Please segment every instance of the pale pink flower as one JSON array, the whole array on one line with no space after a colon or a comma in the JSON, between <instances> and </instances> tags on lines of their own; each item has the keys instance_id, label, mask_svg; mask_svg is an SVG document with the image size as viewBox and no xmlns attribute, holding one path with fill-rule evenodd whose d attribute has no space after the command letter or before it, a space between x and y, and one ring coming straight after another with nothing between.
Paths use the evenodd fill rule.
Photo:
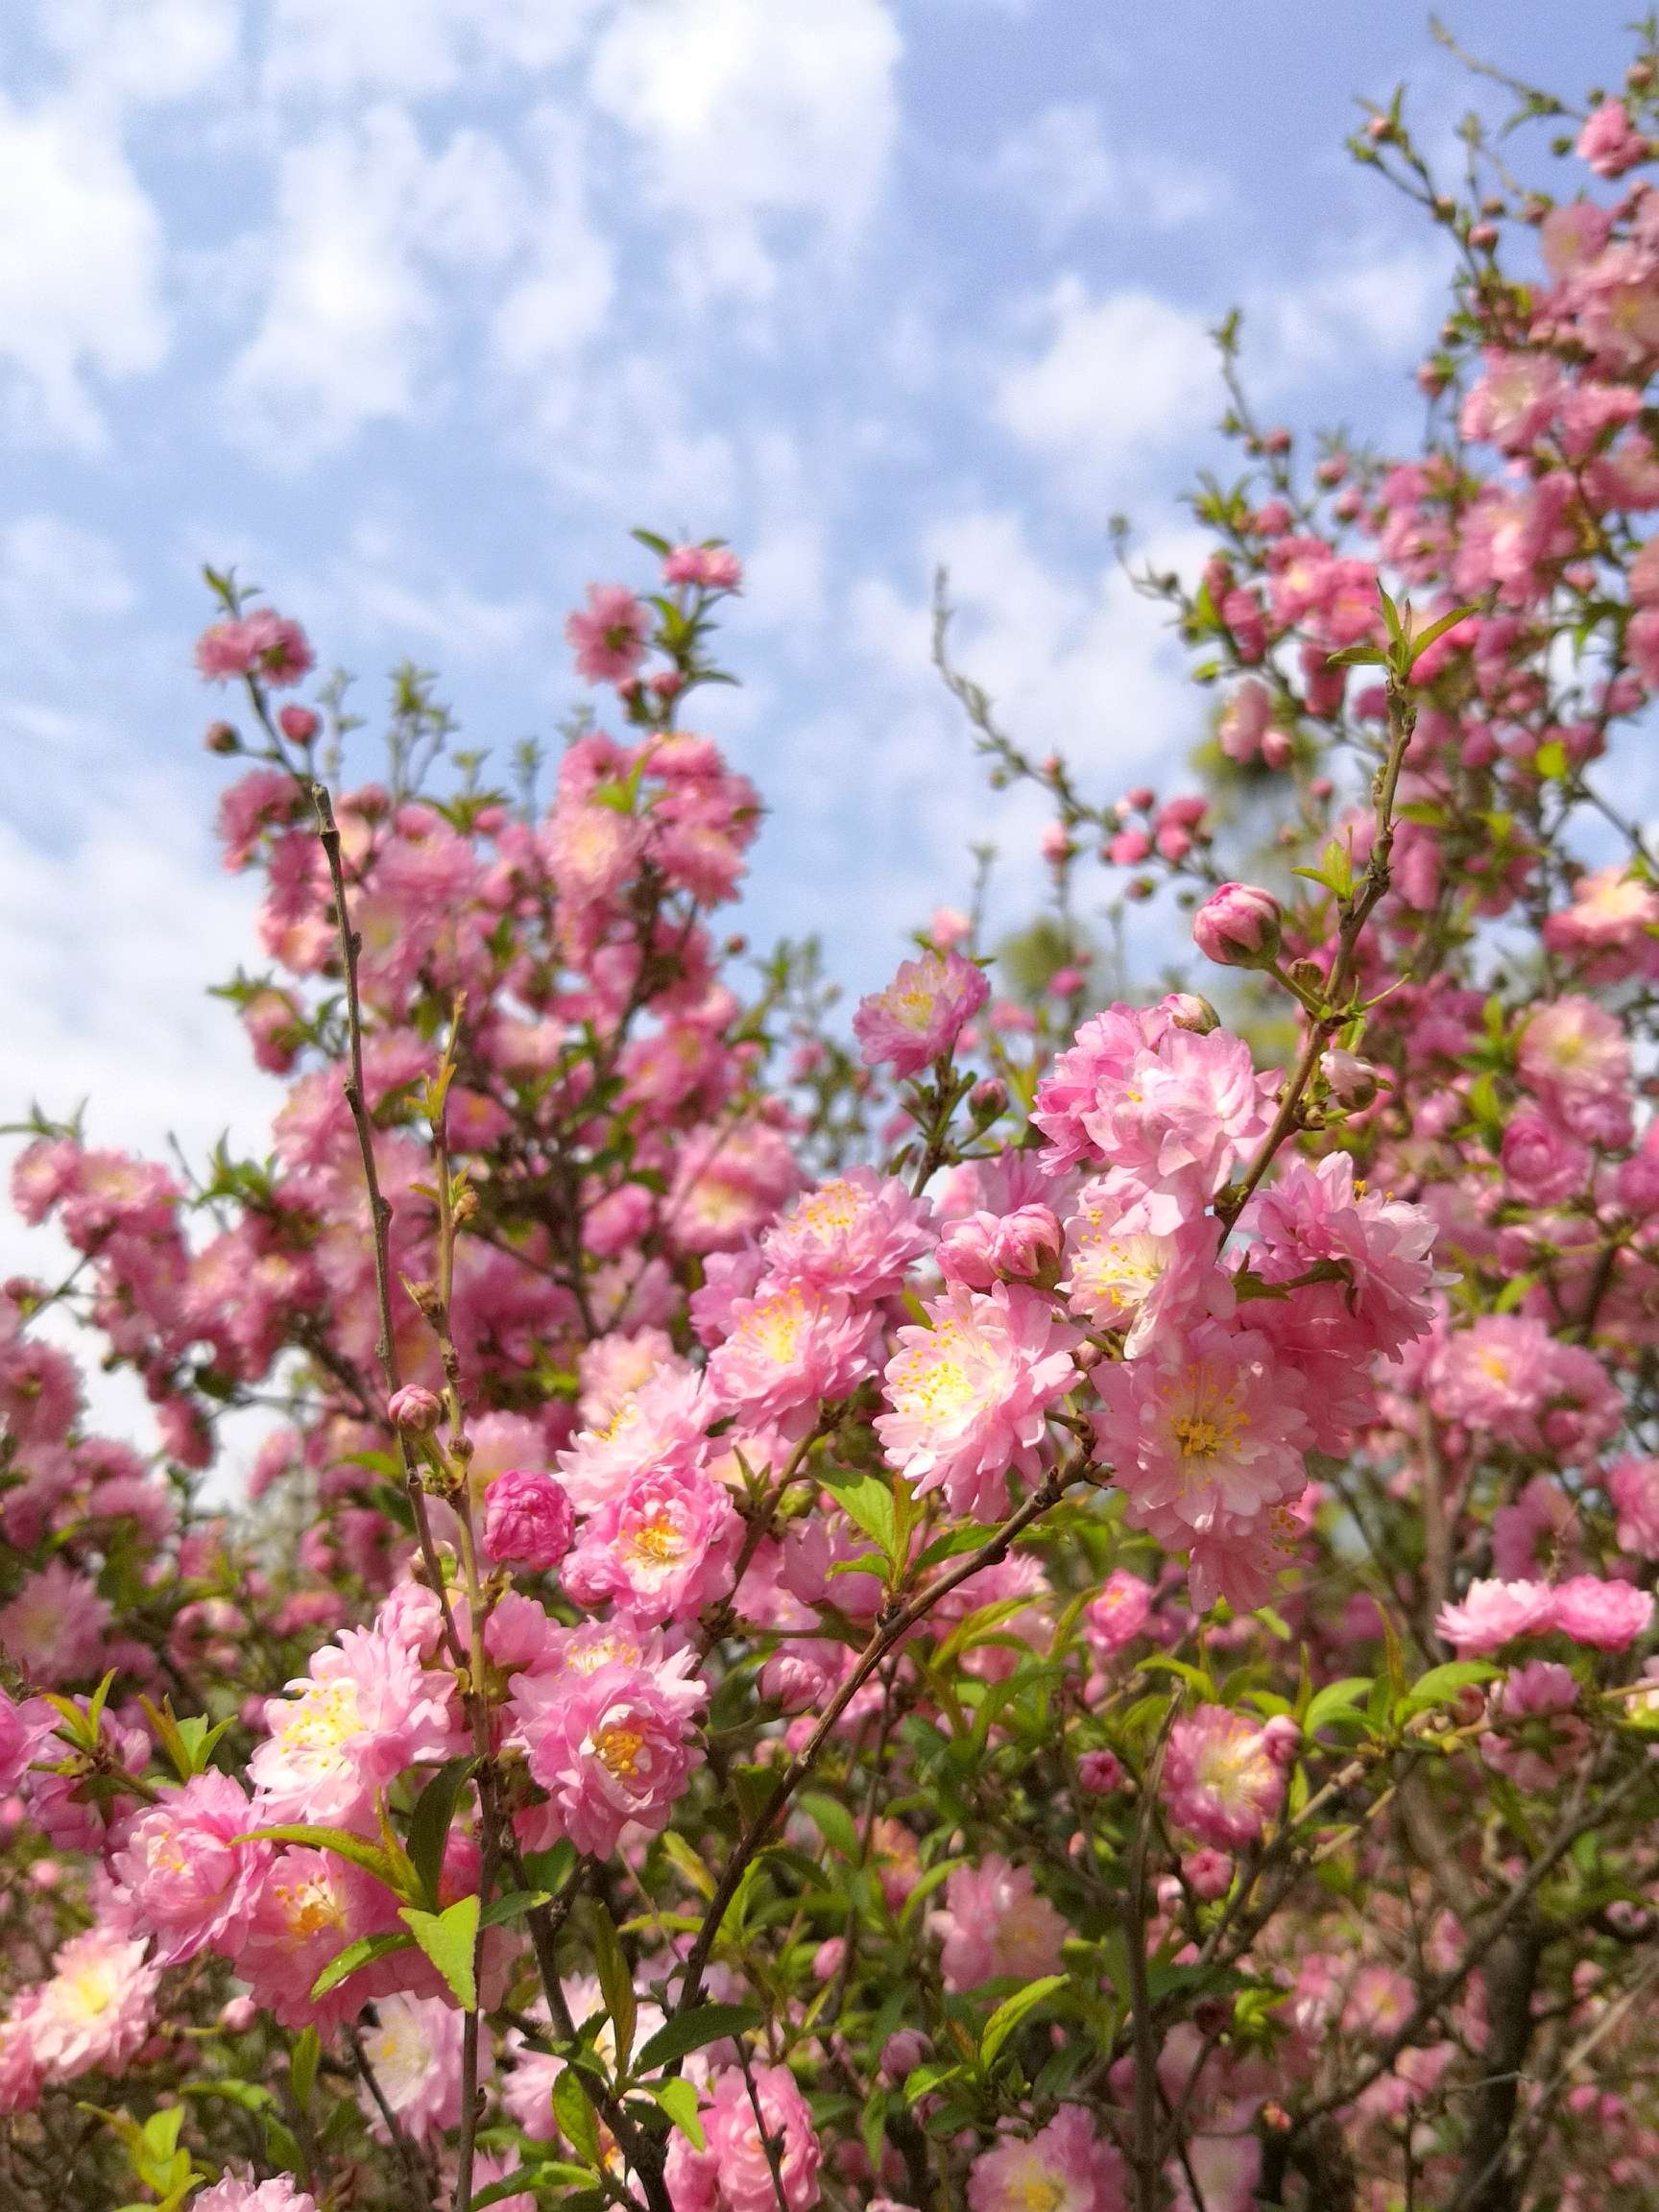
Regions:
<instances>
[{"instance_id":1,"label":"pale pink flower","mask_svg":"<svg viewBox=\"0 0 1659 2212\"><path fill-rule=\"evenodd\" d=\"M406 2134L419 2144L454 2126L460 2118L464 2016L455 2007L440 1999L415 1997L400 1993L376 2000L376 2022L360 2030L363 2048L386 2103ZM384 2120L366 2087L360 2091L360 2101L372 2133L383 2144L391 2139Z\"/></svg>"},{"instance_id":2,"label":"pale pink flower","mask_svg":"<svg viewBox=\"0 0 1659 2212\"><path fill-rule=\"evenodd\" d=\"M315 1653L307 1674L289 1683L288 1695L265 1701L264 1719L270 1735L254 1751L248 1767L261 1824L295 1822L349 1825L371 1808L375 1794L409 1767L424 1760L441 1761L456 1747L452 1682L440 1671L427 1671L408 1645L383 1628L343 1630L339 1640Z\"/></svg>"},{"instance_id":3,"label":"pale pink flower","mask_svg":"<svg viewBox=\"0 0 1659 2212\"><path fill-rule=\"evenodd\" d=\"M1277 1816L1284 1799L1286 1761L1280 1746L1259 1720L1221 1706L1205 1704L1176 1722L1169 1734L1161 1788L1169 1815L1178 1824L1218 1848L1236 1852L1260 1839L1269 1821Z\"/></svg>"},{"instance_id":4,"label":"pale pink flower","mask_svg":"<svg viewBox=\"0 0 1659 2212\"><path fill-rule=\"evenodd\" d=\"M1605 1485L1619 1517L1617 1534L1621 1549L1642 1559L1659 1559L1659 1460L1627 1456L1614 1463L1607 1472Z\"/></svg>"},{"instance_id":5,"label":"pale pink flower","mask_svg":"<svg viewBox=\"0 0 1659 2212\"><path fill-rule=\"evenodd\" d=\"M565 637L575 653L578 673L589 682L614 684L632 675L644 660L650 625L650 610L623 585L589 585L585 609L572 612L565 620Z\"/></svg>"},{"instance_id":6,"label":"pale pink flower","mask_svg":"<svg viewBox=\"0 0 1659 2212\"><path fill-rule=\"evenodd\" d=\"M156 1936L155 1960L164 1965L182 1962L210 1945L223 1951L235 1948L228 1938L243 1927L271 1861L272 1845L237 1841L255 1824L245 1791L231 1776L209 1768L138 1815L110 1862L119 1907L132 1929Z\"/></svg>"},{"instance_id":7,"label":"pale pink flower","mask_svg":"<svg viewBox=\"0 0 1659 2212\"><path fill-rule=\"evenodd\" d=\"M0 1691L0 1799L16 1790L36 1758L41 1756L58 1724L59 1715L41 1700L30 1700L20 1706Z\"/></svg>"},{"instance_id":8,"label":"pale pink flower","mask_svg":"<svg viewBox=\"0 0 1659 2212\"><path fill-rule=\"evenodd\" d=\"M929 952L902 963L891 984L860 1000L854 1019L854 1031L866 1065L890 1064L900 1080L912 1076L952 1050L962 1030L990 994L983 971L957 952Z\"/></svg>"},{"instance_id":9,"label":"pale pink flower","mask_svg":"<svg viewBox=\"0 0 1659 2212\"><path fill-rule=\"evenodd\" d=\"M1101 1095L1122 1084L1142 1049L1155 1046L1171 1025L1164 1006L1142 1010L1118 1003L1083 1022L1071 1046L1057 1055L1039 1087L1031 1120L1049 1140L1043 1166L1055 1174L1094 1157L1095 1147L1086 1124Z\"/></svg>"},{"instance_id":10,"label":"pale pink flower","mask_svg":"<svg viewBox=\"0 0 1659 2212\"><path fill-rule=\"evenodd\" d=\"M755 2101L741 2068L719 2068L699 2111L707 2147L699 2152L678 2129L671 2143L665 2178L677 2212L778 2212L781 2189L783 2212L808 2212L818 2201L821 2153L808 2108L790 2069L782 2064L752 2067ZM761 2137L761 2121L774 2143L777 2174Z\"/></svg>"},{"instance_id":11,"label":"pale pink flower","mask_svg":"<svg viewBox=\"0 0 1659 2212\"><path fill-rule=\"evenodd\" d=\"M664 1683L651 1667L617 1659L585 1674L567 1667L551 1675L540 1672L517 1677L512 1706L532 1776L548 1793L552 1836L567 1836L580 1852L609 1857L630 1825L649 1834L661 1833L689 1781L694 1758L682 1683Z\"/></svg>"},{"instance_id":12,"label":"pale pink flower","mask_svg":"<svg viewBox=\"0 0 1659 2212\"><path fill-rule=\"evenodd\" d=\"M709 1357L706 1383L715 1411L739 1411L751 1425L776 1426L787 1435L805 1431L820 1407L848 1397L866 1377L878 1318L842 1294L793 1282L775 1284L763 1279L753 1298L733 1301L731 1332Z\"/></svg>"},{"instance_id":13,"label":"pale pink flower","mask_svg":"<svg viewBox=\"0 0 1659 2212\"><path fill-rule=\"evenodd\" d=\"M1083 1610L1082 1626L1092 1651L1100 1656L1111 1656L1123 1649L1141 1634L1150 1614L1153 1591L1143 1579L1123 1570L1114 1570L1099 1592Z\"/></svg>"},{"instance_id":14,"label":"pale pink flower","mask_svg":"<svg viewBox=\"0 0 1659 2212\"><path fill-rule=\"evenodd\" d=\"M674 547L663 560L663 578L669 584L690 584L707 590L736 591L742 588L742 566L738 556L726 545L685 544Z\"/></svg>"},{"instance_id":15,"label":"pale pink flower","mask_svg":"<svg viewBox=\"0 0 1659 2212\"><path fill-rule=\"evenodd\" d=\"M1603 1650L1623 1650L1647 1631L1653 1618L1654 1596L1629 1583L1582 1575L1556 1585L1552 1594L1553 1626L1578 1644Z\"/></svg>"},{"instance_id":16,"label":"pale pink flower","mask_svg":"<svg viewBox=\"0 0 1659 2212\"><path fill-rule=\"evenodd\" d=\"M942 1488L954 1513L992 1518L1004 1503L1009 1474L1030 1479L1039 1473L1050 1408L1062 1400L1077 1380L1071 1358L1076 1334L1055 1322L1048 1302L1035 1290L998 1283L987 1294L953 1285L925 1306L928 1326L905 1326L897 1332L898 1349L884 1370L884 1394L889 1410L877 1416L875 1426L888 1462L911 1482L919 1495Z\"/></svg>"},{"instance_id":17,"label":"pale pink flower","mask_svg":"<svg viewBox=\"0 0 1659 2212\"><path fill-rule=\"evenodd\" d=\"M69 2080L94 2069L118 2074L135 2054L150 2033L154 2000L160 1975L159 1965L146 1960L147 1943L97 1924L62 1946L54 1957L52 1977L38 1987L29 2013L28 2032L35 2062L47 2080Z\"/></svg>"},{"instance_id":18,"label":"pale pink flower","mask_svg":"<svg viewBox=\"0 0 1659 2212\"><path fill-rule=\"evenodd\" d=\"M1268 1340L1257 1332L1206 1321L1134 1359L1099 1365L1092 1374L1102 1403L1095 1418L1096 1451L1112 1466L1126 1496L1130 1521L1171 1549L1186 1548L1196 1538L1238 1532L1304 1490L1310 1431L1303 1409L1300 1379L1275 1359Z\"/></svg>"},{"instance_id":19,"label":"pale pink flower","mask_svg":"<svg viewBox=\"0 0 1659 2212\"><path fill-rule=\"evenodd\" d=\"M932 1924L943 1939L941 1965L945 1989L955 1994L997 1978L1011 1977L1024 1983L1059 1969L1067 1924L1047 1899L1036 1890L1031 1871L997 1854L987 1854L978 1865L955 1867L946 1881L944 1907L933 1915Z\"/></svg>"},{"instance_id":20,"label":"pale pink flower","mask_svg":"<svg viewBox=\"0 0 1659 2212\"><path fill-rule=\"evenodd\" d=\"M1286 1283L1324 1263L1340 1269L1340 1305L1351 1324L1351 1341L1356 1358L1397 1355L1407 1343L1425 1334L1431 1324L1436 1279L1431 1255L1436 1224L1424 1208L1356 1189L1352 1157L1336 1151L1312 1164L1292 1158L1271 1187L1251 1203L1248 1225L1257 1240L1249 1256L1252 1268L1270 1283Z\"/></svg>"},{"instance_id":21,"label":"pale pink flower","mask_svg":"<svg viewBox=\"0 0 1659 2212\"><path fill-rule=\"evenodd\" d=\"M1498 1508L1492 1519L1492 1556L1497 1577L1505 1580L1531 1580L1553 1569L1563 1548L1576 1531L1577 1516L1572 1501L1558 1483L1543 1475L1531 1478L1510 1504Z\"/></svg>"},{"instance_id":22,"label":"pale pink flower","mask_svg":"<svg viewBox=\"0 0 1659 2212\"><path fill-rule=\"evenodd\" d=\"M1545 1006L1528 1020L1521 1037L1518 1062L1521 1080L1534 1099L1572 1135L1588 1143L1618 1149L1629 1143L1632 1132L1630 1048L1620 1022L1604 1008L1583 997L1568 996Z\"/></svg>"},{"instance_id":23,"label":"pale pink flower","mask_svg":"<svg viewBox=\"0 0 1659 2212\"><path fill-rule=\"evenodd\" d=\"M1514 1640L1548 1633L1554 1621L1553 1594L1542 1582L1478 1579L1472 1582L1460 1602L1444 1604L1436 1620L1436 1633L1462 1657L1487 1657Z\"/></svg>"},{"instance_id":24,"label":"pale pink flower","mask_svg":"<svg viewBox=\"0 0 1659 2212\"><path fill-rule=\"evenodd\" d=\"M706 1426L711 1414L703 1401L701 1377L675 1368L624 1394L611 1411L580 1431L570 1446L557 1455L557 1463L565 1488L578 1513L591 1513L621 1493L637 1474L672 1465L689 1469L700 1464L706 1449Z\"/></svg>"},{"instance_id":25,"label":"pale pink flower","mask_svg":"<svg viewBox=\"0 0 1659 2212\"><path fill-rule=\"evenodd\" d=\"M1594 109L1582 128L1573 151L1599 175L1612 180L1649 157L1649 143L1634 127L1623 102L1610 97Z\"/></svg>"},{"instance_id":26,"label":"pale pink flower","mask_svg":"<svg viewBox=\"0 0 1659 2212\"><path fill-rule=\"evenodd\" d=\"M316 2200L290 2176L277 2176L261 2182L227 2176L191 2200L191 2212L316 2212Z\"/></svg>"},{"instance_id":27,"label":"pale pink flower","mask_svg":"<svg viewBox=\"0 0 1659 2212\"><path fill-rule=\"evenodd\" d=\"M608 1599L642 1624L692 1621L707 1606L728 1593L744 1526L724 1487L702 1470L671 1467L639 1475L588 1521L564 1569L563 1587L575 1603L592 1609Z\"/></svg>"},{"instance_id":28,"label":"pale pink flower","mask_svg":"<svg viewBox=\"0 0 1659 2212\"><path fill-rule=\"evenodd\" d=\"M1235 1295L1231 1275L1217 1263L1217 1230L1212 1217L1199 1214L1161 1235L1153 1231L1150 1208L1102 1178L1085 1184L1066 1223L1065 1271L1059 1285L1073 1312L1098 1329L1126 1331L1124 1349L1133 1358L1162 1327L1177 1328L1205 1315L1226 1319L1234 1310Z\"/></svg>"},{"instance_id":29,"label":"pale pink flower","mask_svg":"<svg viewBox=\"0 0 1659 2212\"><path fill-rule=\"evenodd\" d=\"M1522 1790L1549 1791L1581 1752L1588 1740L1588 1728L1575 1716L1579 1688L1569 1669L1557 1663L1537 1659L1510 1671L1499 1686L1489 1708L1496 1727L1479 1739L1482 1757Z\"/></svg>"},{"instance_id":30,"label":"pale pink flower","mask_svg":"<svg viewBox=\"0 0 1659 2212\"><path fill-rule=\"evenodd\" d=\"M1571 1137L1548 1117L1532 1108L1522 1108L1511 1118L1503 1132L1500 1153L1505 1175L1517 1197L1530 1205L1547 1206L1559 1204L1586 1187L1593 1160L1588 1148Z\"/></svg>"},{"instance_id":31,"label":"pale pink flower","mask_svg":"<svg viewBox=\"0 0 1659 2212\"><path fill-rule=\"evenodd\" d=\"M853 1299L869 1302L898 1291L912 1264L931 1248L930 1210L925 1201L913 1198L902 1182L866 1167L854 1167L804 1194L785 1214L762 1234L760 1248L770 1277L841 1292Z\"/></svg>"},{"instance_id":32,"label":"pale pink flower","mask_svg":"<svg viewBox=\"0 0 1659 2212\"><path fill-rule=\"evenodd\" d=\"M100 1675L104 1670L106 1643L113 1609L92 1582L57 1554L23 1581L17 1593L0 1611L0 1648L31 1677L59 1689Z\"/></svg>"},{"instance_id":33,"label":"pale pink flower","mask_svg":"<svg viewBox=\"0 0 1659 2212\"><path fill-rule=\"evenodd\" d=\"M975 2159L969 2173L967 2191L970 2212L1122 2212L1126 2202L1124 2163L1118 2152L1095 2133L1088 2113L1080 2105L1067 2104L1029 2141L1006 2134Z\"/></svg>"}]
</instances>

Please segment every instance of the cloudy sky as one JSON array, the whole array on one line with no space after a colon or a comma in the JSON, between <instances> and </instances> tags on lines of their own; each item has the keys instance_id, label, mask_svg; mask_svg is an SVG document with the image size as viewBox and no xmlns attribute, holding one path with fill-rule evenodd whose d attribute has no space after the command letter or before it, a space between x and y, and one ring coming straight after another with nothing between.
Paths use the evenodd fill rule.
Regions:
<instances>
[{"instance_id":1,"label":"cloudy sky","mask_svg":"<svg viewBox=\"0 0 1659 2212\"><path fill-rule=\"evenodd\" d=\"M1354 101L1410 78L1436 145L1480 88L1438 52L1414 6L1270 0L12 0L0 11L0 988L2 1108L87 1097L98 1137L202 1145L227 1124L256 1145L270 1103L225 1010L199 994L250 946L246 887L221 878L204 828L221 770L199 750L205 703L188 669L204 558L239 564L378 700L384 668L406 653L440 670L470 745L552 733L574 700L561 618L589 578L632 575L629 524L733 538L752 577L727 642L747 685L709 716L771 802L749 924L756 940L819 930L839 972L865 988L892 963L904 925L967 887L971 838L1001 836L1011 902L1029 880L1029 817L994 807L926 665L926 595L934 562L951 565L966 654L1023 737L1063 747L1113 789L1190 742L1199 715L1157 624L1114 576L1103 524L1118 509L1172 559L1188 544L1177 500L1219 407L1207 326L1242 304L1252 378L1276 415L1409 439L1417 411L1407 373L1435 321L1442 265L1410 210L1343 155ZM1566 89L1622 68L1625 0L1519 10L1499 0L1453 0L1464 42Z\"/></svg>"}]
</instances>

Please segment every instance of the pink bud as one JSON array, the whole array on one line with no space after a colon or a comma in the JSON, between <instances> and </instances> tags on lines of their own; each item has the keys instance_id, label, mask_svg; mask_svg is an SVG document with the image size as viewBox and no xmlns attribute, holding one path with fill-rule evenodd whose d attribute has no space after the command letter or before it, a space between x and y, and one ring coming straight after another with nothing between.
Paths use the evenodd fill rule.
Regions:
<instances>
[{"instance_id":1,"label":"pink bud","mask_svg":"<svg viewBox=\"0 0 1659 2212\"><path fill-rule=\"evenodd\" d=\"M774 1654L760 1670L759 1694L785 1714L797 1715L821 1704L830 1692L829 1673L815 1661L786 1649Z\"/></svg>"},{"instance_id":2,"label":"pink bud","mask_svg":"<svg viewBox=\"0 0 1659 2212\"><path fill-rule=\"evenodd\" d=\"M1181 993L1169 995L1163 1003L1172 1025L1199 1035L1208 1035L1220 1026L1219 1015L1208 999L1197 994Z\"/></svg>"},{"instance_id":3,"label":"pink bud","mask_svg":"<svg viewBox=\"0 0 1659 2212\"><path fill-rule=\"evenodd\" d=\"M320 717L312 709L291 703L281 709L277 717L278 725L283 734L296 744L304 745L310 743L317 735L321 727Z\"/></svg>"},{"instance_id":4,"label":"pink bud","mask_svg":"<svg viewBox=\"0 0 1659 2212\"><path fill-rule=\"evenodd\" d=\"M1223 1896L1232 1886L1233 1866L1231 1860L1223 1853L1211 1847L1202 1847L1183 1860L1182 1872L1188 1886L1194 1895L1203 1900L1214 1900Z\"/></svg>"},{"instance_id":5,"label":"pink bud","mask_svg":"<svg viewBox=\"0 0 1659 2212\"><path fill-rule=\"evenodd\" d=\"M1198 910L1192 922L1193 941L1205 956L1217 964L1260 969L1269 967L1276 958L1281 945L1282 910L1273 894L1259 886L1231 882L1221 885Z\"/></svg>"},{"instance_id":6,"label":"pink bud","mask_svg":"<svg viewBox=\"0 0 1659 2212\"><path fill-rule=\"evenodd\" d=\"M433 1392L421 1385L412 1384L403 1386L392 1394L387 1407L388 1415L394 1426L407 1433L419 1435L427 1434L436 1429L442 1413L441 1402Z\"/></svg>"},{"instance_id":7,"label":"pink bud","mask_svg":"<svg viewBox=\"0 0 1659 2212\"><path fill-rule=\"evenodd\" d=\"M1281 771L1289 766L1293 757L1292 741L1285 732L1277 728L1269 728L1263 733L1261 743L1261 757L1264 765L1275 771Z\"/></svg>"},{"instance_id":8,"label":"pink bud","mask_svg":"<svg viewBox=\"0 0 1659 2212\"><path fill-rule=\"evenodd\" d=\"M1333 1047L1321 1055L1320 1070L1334 1097L1344 1108L1357 1111L1368 1106L1376 1097L1379 1090L1378 1070L1360 1057L1340 1048Z\"/></svg>"},{"instance_id":9,"label":"pink bud","mask_svg":"<svg viewBox=\"0 0 1659 2212\"><path fill-rule=\"evenodd\" d=\"M1103 1795L1120 1790L1124 1782L1124 1773L1119 1762L1110 1750L1098 1749L1084 1753L1078 1758L1077 1768L1079 1786L1090 1795Z\"/></svg>"}]
</instances>

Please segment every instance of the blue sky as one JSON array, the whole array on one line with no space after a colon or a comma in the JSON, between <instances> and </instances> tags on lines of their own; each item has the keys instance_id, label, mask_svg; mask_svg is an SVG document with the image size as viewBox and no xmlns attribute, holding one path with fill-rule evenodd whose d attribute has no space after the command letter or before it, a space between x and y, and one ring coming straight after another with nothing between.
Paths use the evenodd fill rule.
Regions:
<instances>
[{"instance_id":1,"label":"blue sky","mask_svg":"<svg viewBox=\"0 0 1659 2212\"><path fill-rule=\"evenodd\" d=\"M1432 235L1341 150L1353 99L1411 80L1431 140L1450 153L1458 113L1499 100L1439 53L1415 7L1307 0L15 0L0 13L0 1007L8 1043L1 1107L89 1097L98 1136L201 1145L227 1125L256 1145L273 1097L202 984L252 954L248 887L222 879L204 826L223 771L199 751L207 704L188 670L203 558L239 563L378 699L383 670L405 653L440 669L469 745L552 733L576 696L560 625L589 578L631 575L630 523L730 536L751 564L727 643L746 685L707 716L771 803L747 924L756 941L816 929L854 986L880 979L908 924L967 887L971 838L1000 839L1007 912L1035 885L1032 812L991 801L926 665L926 593L936 560L953 567L964 655L1033 745L1060 744L1107 789L1168 768L1202 724L1157 618L1115 577L1103 524L1118 509L1172 562L1192 546L1177 502L1219 407L1205 328L1241 302L1253 380L1275 415L1408 440L1418 411L1407 372L1438 318L1442 266ZM1626 0L1527 9L1468 0L1452 13L1464 43L1568 92L1623 68Z\"/></svg>"}]
</instances>

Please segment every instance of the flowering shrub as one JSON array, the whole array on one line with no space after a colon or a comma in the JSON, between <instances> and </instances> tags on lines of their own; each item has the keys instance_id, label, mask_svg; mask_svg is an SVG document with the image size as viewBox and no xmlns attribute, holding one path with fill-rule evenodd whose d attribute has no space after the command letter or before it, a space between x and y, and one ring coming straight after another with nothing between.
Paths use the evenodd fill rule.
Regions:
<instances>
[{"instance_id":1,"label":"flowering shrub","mask_svg":"<svg viewBox=\"0 0 1659 2212\"><path fill-rule=\"evenodd\" d=\"M839 1043L811 963L782 953L751 990L715 916L738 892L760 802L685 720L741 567L729 548L653 540L657 588L597 585L567 627L579 672L614 703L568 742L549 807L443 767L445 717L423 678L398 677L383 780L349 781L340 685L301 703L311 643L224 576L197 665L233 703L207 741L239 767L219 817L228 865L259 876L265 972L229 986L258 1062L289 1084L266 1160L218 1157L198 1183L40 1121L14 1167L14 1201L79 1255L59 1287L12 1280L0 1308L5 2005L0 2023L0 2202L251 2212L637 2206L644 2212L810 2212L815 2205L1046 2212L1659 2204L1658 1661L1659 1126L1650 1112L1659 871L1626 802L1659 670L1659 574L1638 518L1659 506L1659 203L1648 184L1659 60L1643 45L1623 96L1593 105L1564 197L1521 186L1475 142L1471 201L1442 191L1394 107L1356 142L1447 229L1460 267L1422 453L1391 463L1230 416L1248 473L1197 501L1215 546L1195 588L1153 576L1220 696L1205 792L1092 802L1061 760L1031 761L939 651L996 770L1050 795L1055 961L1035 1004L998 995L971 925L945 910ZM1130 903L1193 907L1194 977L1215 988L1091 1007L1075 879L1095 854ZM156 1462L86 1428L80 1374L42 1317L76 1317L147 1388L164 1444ZM226 1410L276 1403L244 1506L203 1503Z\"/></svg>"}]
</instances>

